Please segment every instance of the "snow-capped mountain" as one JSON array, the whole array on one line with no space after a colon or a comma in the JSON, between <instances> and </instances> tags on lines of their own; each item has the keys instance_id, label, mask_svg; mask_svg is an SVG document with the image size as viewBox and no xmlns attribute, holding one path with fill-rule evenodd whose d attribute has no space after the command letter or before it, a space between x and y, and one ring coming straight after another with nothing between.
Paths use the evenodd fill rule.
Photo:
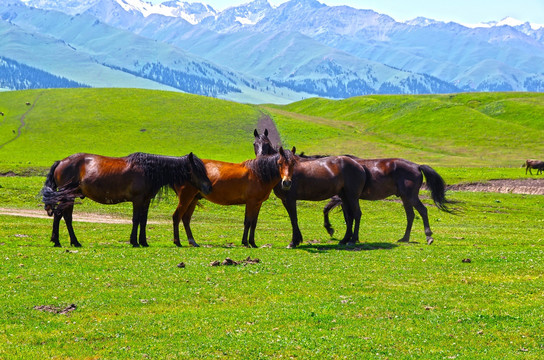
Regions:
<instances>
[{"instance_id":1,"label":"snow-capped mountain","mask_svg":"<svg viewBox=\"0 0 544 360\"><path fill-rule=\"evenodd\" d=\"M108 67L126 82L128 73L136 81L151 83L155 86L171 86L165 78L174 77L179 89L180 75L171 71L200 76L201 84L217 82L224 90L210 95L252 101L287 101L315 95L336 98L375 93L437 93L463 91L544 91L544 74L540 66L544 61L544 27L509 19L470 26L419 18L401 23L384 14L345 6L327 6L315 0L291 0L277 7L272 7L267 0L258 0L218 12L206 4L171 0L156 5L140 0L4 0L0 5L0 29L10 29L12 42L14 33L32 34L45 43L55 41L65 51L72 49L72 53ZM74 70L66 75L62 65L55 66L42 60L54 56L50 54L32 58L32 51L19 53L10 49L10 45L0 41L1 54L7 58L95 87L96 81L87 81ZM51 23L44 27L44 11ZM201 64L203 71L199 71L197 64Z\"/></svg>"}]
</instances>

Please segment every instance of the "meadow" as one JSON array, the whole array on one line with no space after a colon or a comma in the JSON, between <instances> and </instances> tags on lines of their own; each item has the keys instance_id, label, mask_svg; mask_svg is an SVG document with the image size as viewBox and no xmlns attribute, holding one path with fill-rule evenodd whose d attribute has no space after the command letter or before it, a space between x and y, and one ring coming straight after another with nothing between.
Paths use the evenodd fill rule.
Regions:
<instances>
[{"instance_id":1,"label":"meadow","mask_svg":"<svg viewBox=\"0 0 544 360\"><path fill-rule=\"evenodd\" d=\"M297 249L286 249L292 230L282 203L272 194L262 207L256 234L257 249L242 248L243 206L223 207L204 201L192 219L193 232L201 248L190 248L182 235L182 249L172 244L171 216L177 202L172 192L153 202L148 225L149 249L129 247L131 204L101 205L84 199L76 206L74 216L112 217L123 223L74 222L74 227L83 248L70 248L67 231L61 223L61 249L50 244L51 218L0 215L0 308L0 358L116 359L255 358L409 358L450 359L543 358L544 352L542 329L544 301L544 196L448 191L459 212L454 215L437 211L425 190L421 193L427 208L436 243L427 247L420 218L416 215L410 244L396 243L404 232L405 218L401 203L394 197L378 202L360 201L363 214L360 244L347 248L336 245L345 227L339 210L330 216L337 233L332 239L321 226L323 202L299 202L299 220L305 242ZM286 146L310 153L351 153L364 157L398 156L432 165L450 184L499 178L528 179L520 165L528 158L544 154L541 138L544 132L544 94L470 94L426 96L370 96L339 101L312 99L284 106L252 106L184 94L127 89L82 89L74 90L42 90L0 93L0 109L7 115L0 119L0 173L11 172L19 176L0 177L0 209L42 213L39 194L45 173L52 162L80 150L119 157L136 150L177 156L193 151L200 157L239 162L253 157L253 131L263 113L272 117ZM239 261L249 258L260 260L255 264L210 266L227 258ZM466 123L460 131L456 123Z\"/></svg>"}]
</instances>

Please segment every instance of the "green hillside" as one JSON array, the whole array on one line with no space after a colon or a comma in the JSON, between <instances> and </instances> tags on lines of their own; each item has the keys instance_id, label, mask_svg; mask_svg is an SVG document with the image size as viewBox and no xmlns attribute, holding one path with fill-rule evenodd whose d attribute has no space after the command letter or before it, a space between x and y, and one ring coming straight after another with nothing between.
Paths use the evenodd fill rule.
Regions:
<instances>
[{"instance_id":1,"label":"green hillside","mask_svg":"<svg viewBox=\"0 0 544 360\"><path fill-rule=\"evenodd\" d=\"M180 93L134 89L55 89L8 92L0 93L0 110L6 115L0 118L0 172L12 171L23 172L36 168L41 172L54 161L78 152L87 152L113 156L122 156L138 151L168 155L183 155L193 150L201 158L212 158L231 161L241 161L253 156L252 146L253 132L261 113L256 107L211 98Z\"/></svg>"},{"instance_id":2,"label":"green hillside","mask_svg":"<svg viewBox=\"0 0 544 360\"><path fill-rule=\"evenodd\" d=\"M315 98L281 106L252 106L200 96L171 92L130 89L52 89L0 93L0 110L6 115L0 118L0 172L14 171L20 173L36 171L41 174L54 161L76 152L88 152L116 156L122 156L137 151L169 155L183 155L191 151L202 157L236 162L252 157L253 130L257 125L261 112L268 112L275 122L285 146L294 146L307 153L352 154L367 158L386 157L401 157L439 167L504 167L519 168L526 158L544 158L544 93L472 93L452 95L390 96L366 96L337 101Z\"/></svg>"},{"instance_id":3,"label":"green hillside","mask_svg":"<svg viewBox=\"0 0 544 360\"><path fill-rule=\"evenodd\" d=\"M306 100L283 106L273 106L266 108L272 113L286 146L294 145L308 153L351 153L365 158L402 157L439 166L461 166L518 167L528 158L544 158L544 99L544 93L467 93L454 95L387 96L383 95L359 97L336 101L316 98Z\"/></svg>"}]
</instances>

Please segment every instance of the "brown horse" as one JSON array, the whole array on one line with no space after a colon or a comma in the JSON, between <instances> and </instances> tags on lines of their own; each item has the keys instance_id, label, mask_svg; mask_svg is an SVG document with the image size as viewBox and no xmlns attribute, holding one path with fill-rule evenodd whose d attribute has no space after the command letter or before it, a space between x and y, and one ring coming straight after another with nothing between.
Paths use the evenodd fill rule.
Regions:
<instances>
[{"instance_id":1,"label":"brown horse","mask_svg":"<svg viewBox=\"0 0 544 360\"><path fill-rule=\"evenodd\" d=\"M433 201L440 210L451 213L446 204L451 202L445 198L445 183L441 176L433 169L426 165L419 165L403 159L382 159L366 160L352 157L367 170L367 181L360 198L364 200L382 200L391 195L395 195L401 198L406 213L407 223L405 234L398 242L408 242L415 214L413 208L417 210L422 218L427 241L429 245L434 241L429 223L427 209L419 198L419 191L423 182L423 175L425 176ZM324 226L332 237L334 230L330 224L328 213L335 207L342 204L342 199L334 196L324 208Z\"/></svg>"},{"instance_id":2,"label":"brown horse","mask_svg":"<svg viewBox=\"0 0 544 360\"><path fill-rule=\"evenodd\" d=\"M537 175L543 172L544 170L544 161L534 160L529 159L525 161L526 175L528 170L532 176L532 172L531 169L536 169L537 171Z\"/></svg>"},{"instance_id":3,"label":"brown horse","mask_svg":"<svg viewBox=\"0 0 544 360\"><path fill-rule=\"evenodd\" d=\"M289 215L292 227L292 240L288 247L293 248L300 244L303 239L298 223L296 200L321 201L336 195L347 205L343 208L347 227L345 235L340 244L353 244L358 241L361 213L358 200L366 180L366 174L364 168L351 158L347 156L330 156L316 159L307 159L298 157L298 161L294 169L292 185L289 191L278 186L274 187L274 193L282 202ZM267 129L261 135L255 130L254 149L258 159L261 155L272 154L276 152L269 139Z\"/></svg>"},{"instance_id":4,"label":"brown horse","mask_svg":"<svg viewBox=\"0 0 544 360\"><path fill-rule=\"evenodd\" d=\"M211 183L207 176L203 162L191 153L182 157L172 157L140 153L135 153L125 157L117 158L81 153L72 155L53 164L42 189L43 201L49 216L54 215L53 228L51 240L55 247L60 247L59 236L59 228L60 220L64 217L72 245L77 247L81 246L76 237L72 225L72 216L75 199L87 197L102 204L114 204L128 201L133 203L132 231L129 242L135 247L148 245L146 238L146 227L149 205L161 188L168 186L175 188L190 182L196 189L206 194L211 191ZM138 225L140 227L139 242L137 240Z\"/></svg>"},{"instance_id":5,"label":"brown horse","mask_svg":"<svg viewBox=\"0 0 544 360\"><path fill-rule=\"evenodd\" d=\"M244 246L257 247L254 238L259 212L263 202L267 200L272 189L277 185L287 190L291 185L291 179L296 160L293 154L294 150L290 151L281 149L275 156L264 156L254 160L248 160L240 164L211 160L202 160L212 184L213 190L208 194L202 195L205 199L221 205L234 205L245 204L244 230L242 240ZM174 237L174 242L177 246L181 246L179 236L179 224L182 219L189 243L194 246L198 246L194 239L190 226L190 221L196 205L200 197L198 191L194 186L187 184L175 188L179 198L179 204L173 215Z\"/></svg>"}]
</instances>

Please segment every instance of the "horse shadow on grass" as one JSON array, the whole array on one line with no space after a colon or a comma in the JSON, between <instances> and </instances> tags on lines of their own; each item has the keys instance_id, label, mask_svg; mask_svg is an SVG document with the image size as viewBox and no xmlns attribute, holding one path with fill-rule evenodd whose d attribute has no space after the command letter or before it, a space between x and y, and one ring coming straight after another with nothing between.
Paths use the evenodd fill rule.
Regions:
<instances>
[{"instance_id":1,"label":"horse shadow on grass","mask_svg":"<svg viewBox=\"0 0 544 360\"><path fill-rule=\"evenodd\" d=\"M390 250L395 248L399 246L398 244L382 242L364 243L357 243L354 245L341 245L337 243L327 243L329 244L307 242L300 245L295 249L303 250L312 253L318 253L332 251L360 251L383 250Z\"/></svg>"}]
</instances>

